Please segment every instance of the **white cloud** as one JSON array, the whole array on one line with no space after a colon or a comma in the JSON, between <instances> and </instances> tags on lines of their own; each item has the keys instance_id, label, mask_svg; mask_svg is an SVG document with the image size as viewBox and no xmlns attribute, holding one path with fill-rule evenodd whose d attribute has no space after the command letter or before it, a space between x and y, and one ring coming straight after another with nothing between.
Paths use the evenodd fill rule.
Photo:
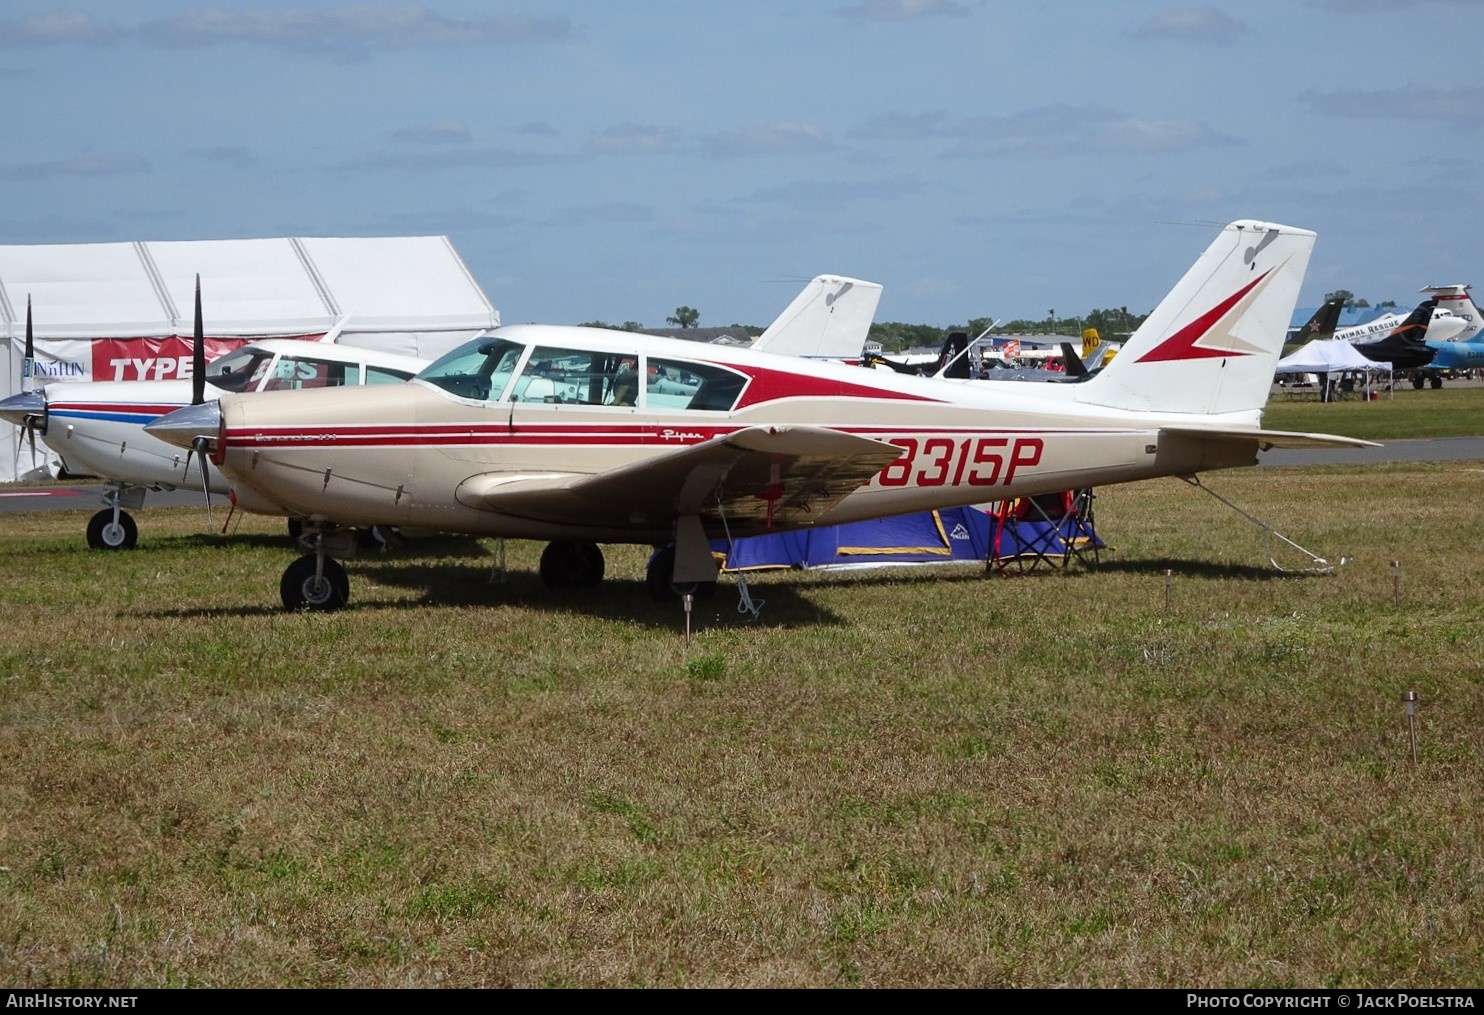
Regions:
<instances>
[{"instance_id":1,"label":"white cloud","mask_svg":"<svg viewBox=\"0 0 1484 1015\"><path fill-rule=\"evenodd\" d=\"M856 19L879 21L902 21L928 17L968 17L970 12L966 7L951 0L866 0L860 4L836 9L834 13L839 16Z\"/></svg>"},{"instance_id":2,"label":"white cloud","mask_svg":"<svg viewBox=\"0 0 1484 1015\"><path fill-rule=\"evenodd\" d=\"M769 155L823 152L835 149L837 145L825 129L814 124L795 121L780 121L772 124L755 126L717 134L705 139L702 144L702 151L710 157L723 158L744 155Z\"/></svg>"},{"instance_id":3,"label":"white cloud","mask_svg":"<svg viewBox=\"0 0 1484 1015\"><path fill-rule=\"evenodd\" d=\"M128 154L103 154L90 153L60 160L14 164L0 167L0 178L16 181L46 179L60 177L93 177L116 176L146 172L152 169L150 161L140 156Z\"/></svg>"},{"instance_id":4,"label":"white cloud","mask_svg":"<svg viewBox=\"0 0 1484 1015\"><path fill-rule=\"evenodd\" d=\"M292 50L405 49L535 42L559 42L575 38L576 30L568 19L561 17L540 18L526 15L501 15L467 19L445 17L416 4L351 4L332 9L306 7L234 13L205 7L143 25L141 35L161 45L190 47L230 43L245 43Z\"/></svg>"},{"instance_id":5,"label":"white cloud","mask_svg":"<svg viewBox=\"0 0 1484 1015\"><path fill-rule=\"evenodd\" d=\"M0 22L0 45L15 47L73 44L104 44L114 42L128 34L126 30L101 25L89 14L81 12L59 12L33 16Z\"/></svg>"},{"instance_id":6,"label":"white cloud","mask_svg":"<svg viewBox=\"0 0 1484 1015\"><path fill-rule=\"evenodd\" d=\"M1158 14L1133 30L1130 34L1136 37L1161 38L1195 41L1227 45L1248 31L1247 26L1218 8L1203 6L1171 9Z\"/></svg>"},{"instance_id":7,"label":"white cloud","mask_svg":"<svg viewBox=\"0 0 1484 1015\"><path fill-rule=\"evenodd\" d=\"M1325 92L1307 91L1299 98L1317 112L1331 116L1360 119L1442 120L1474 127L1484 122L1484 86L1476 85L1452 88L1427 88L1411 87L1389 90L1337 90Z\"/></svg>"},{"instance_id":8,"label":"white cloud","mask_svg":"<svg viewBox=\"0 0 1484 1015\"><path fill-rule=\"evenodd\" d=\"M400 128L392 132L391 137L394 142L420 144L466 144L472 142L472 135L467 125L456 119L447 118L424 125Z\"/></svg>"},{"instance_id":9,"label":"white cloud","mask_svg":"<svg viewBox=\"0 0 1484 1015\"><path fill-rule=\"evenodd\" d=\"M625 123L603 129L588 139L583 146L585 151L599 154L618 155L640 155L659 154L674 151L681 141L680 133L672 129L632 123Z\"/></svg>"}]
</instances>

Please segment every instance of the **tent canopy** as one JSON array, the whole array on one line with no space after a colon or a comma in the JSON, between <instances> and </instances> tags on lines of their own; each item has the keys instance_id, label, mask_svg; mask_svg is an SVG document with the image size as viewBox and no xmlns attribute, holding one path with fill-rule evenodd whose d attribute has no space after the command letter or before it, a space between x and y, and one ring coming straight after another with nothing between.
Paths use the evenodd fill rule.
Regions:
<instances>
[{"instance_id":1,"label":"tent canopy","mask_svg":"<svg viewBox=\"0 0 1484 1015\"><path fill-rule=\"evenodd\" d=\"M221 337L268 337L325 333L345 317L345 336L359 333L477 331L498 326L500 317L444 235L415 237L297 238L0 246L0 325L10 337L24 334L28 296L37 339L77 339L188 336L193 332L195 280L200 275L206 333Z\"/></svg>"},{"instance_id":2,"label":"tent canopy","mask_svg":"<svg viewBox=\"0 0 1484 1015\"><path fill-rule=\"evenodd\" d=\"M29 300L37 380L133 379L175 377L185 363L178 348L194 335L196 278L200 278L204 337L240 343L263 338L316 338L337 329L339 343L429 360L500 324L499 316L445 236L408 237L284 238L0 246L0 398L22 390ZM0 482L16 477L22 440L19 427L0 422Z\"/></svg>"},{"instance_id":3,"label":"tent canopy","mask_svg":"<svg viewBox=\"0 0 1484 1015\"><path fill-rule=\"evenodd\" d=\"M1370 360L1357 350L1353 344L1343 339L1317 339L1309 342L1293 353L1279 360L1275 372L1279 374L1304 373L1331 373L1352 370L1391 373L1391 364Z\"/></svg>"}]
</instances>

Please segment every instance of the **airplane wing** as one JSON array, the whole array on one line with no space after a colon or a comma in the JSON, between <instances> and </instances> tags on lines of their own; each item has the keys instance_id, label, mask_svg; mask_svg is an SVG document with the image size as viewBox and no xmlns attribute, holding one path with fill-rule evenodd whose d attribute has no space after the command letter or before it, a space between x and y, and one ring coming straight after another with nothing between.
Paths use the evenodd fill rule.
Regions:
<instances>
[{"instance_id":1,"label":"airplane wing","mask_svg":"<svg viewBox=\"0 0 1484 1015\"><path fill-rule=\"evenodd\" d=\"M759 531L786 520L792 523L818 517L903 453L898 446L824 427L782 426L748 428L654 458L593 475L548 473L519 475L488 473L470 477L459 486L456 499L469 506L516 516L565 521L582 526L648 528L667 526L679 515L698 515L711 521L723 518L732 529Z\"/></svg>"},{"instance_id":2,"label":"airplane wing","mask_svg":"<svg viewBox=\"0 0 1484 1015\"><path fill-rule=\"evenodd\" d=\"M1261 449L1278 448L1351 447L1358 448L1384 446L1376 442L1328 434L1292 432L1284 431L1236 429L1222 430L1194 427L1162 427L1159 433L1175 436L1205 439L1257 441Z\"/></svg>"}]
</instances>

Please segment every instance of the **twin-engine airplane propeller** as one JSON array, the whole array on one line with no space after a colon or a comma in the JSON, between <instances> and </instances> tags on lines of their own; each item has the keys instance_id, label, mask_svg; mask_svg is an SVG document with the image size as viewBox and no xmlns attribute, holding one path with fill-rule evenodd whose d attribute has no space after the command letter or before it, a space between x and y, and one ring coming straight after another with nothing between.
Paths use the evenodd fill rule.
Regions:
<instances>
[{"instance_id":1,"label":"twin-engine airplane propeller","mask_svg":"<svg viewBox=\"0 0 1484 1015\"><path fill-rule=\"evenodd\" d=\"M708 541L1253 464L1270 446L1375 446L1346 437L1262 430L1261 415L1315 240L1311 231L1246 219L1225 228L1107 366L1081 384L1044 384L910 377L848 365L592 328L525 325L501 326L438 359L407 385L315 391L234 393L166 415L145 429L182 448L202 446L234 485L237 506L251 512L303 517L302 555L284 573L279 590L286 608L337 609L349 599L349 577L335 558L354 551L341 526L392 526L460 534L548 540L539 574L552 587L592 586L604 576L603 542L665 546L651 561L646 584L656 596L713 590L718 568ZM625 372L640 379L635 405L616 404L614 395ZM688 381L671 389L652 383L659 376Z\"/></svg>"},{"instance_id":2,"label":"twin-engine airplane propeller","mask_svg":"<svg viewBox=\"0 0 1484 1015\"><path fill-rule=\"evenodd\" d=\"M19 426L33 447L39 435L60 458L67 473L96 476L105 481L104 506L87 523L87 542L95 549L129 549L137 543L138 525L125 508L141 508L148 493L200 486L208 497L229 493L229 482L191 447L181 450L145 433L144 425L178 408L216 398L225 393L348 385L366 385L405 381L429 364L427 360L377 350L336 344L338 327L319 340L259 339L206 364L200 278L196 279L191 379L185 380L55 382L0 400L0 418ZM27 351L30 359L32 344L28 301Z\"/></svg>"}]
</instances>

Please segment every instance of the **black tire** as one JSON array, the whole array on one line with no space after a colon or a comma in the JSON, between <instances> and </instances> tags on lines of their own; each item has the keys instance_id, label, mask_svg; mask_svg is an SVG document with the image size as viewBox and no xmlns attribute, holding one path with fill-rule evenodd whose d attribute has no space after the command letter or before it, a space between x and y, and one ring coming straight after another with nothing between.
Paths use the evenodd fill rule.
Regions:
<instances>
[{"instance_id":1,"label":"black tire","mask_svg":"<svg viewBox=\"0 0 1484 1015\"><path fill-rule=\"evenodd\" d=\"M652 557L646 571L645 584L650 597L657 602L676 601L689 591L696 602L713 598L717 588L717 581L677 584L672 581L675 561L675 549L672 544L659 549Z\"/></svg>"},{"instance_id":2,"label":"black tire","mask_svg":"<svg viewBox=\"0 0 1484 1015\"><path fill-rule=\"evenodd\" d=\"M137 525L128 513L120 511L118 517L118 523L114 525L112 509L105 508L96 513L90 520L87 527L87 540L90 548L108 550L133 549L137 542Z\"/></svg>"},{"instance_id":3,"label":"black tire","mask_svg":"<svg viewBox=\"0 0 1484 1015\"><path fill-rule=\"evenodd\" d=\"M541 556L539 567L539 574L544 584L553 589L577 588L597 585L604 577L605 561L600 548L594 543L567 541L553 541L546 546Z\"/></svg>"},{"instance_id":4,"label":"black tire","mask_svg":"<svg viewBox=\"0 0 1484 1015\"><path fill-rule=\"evenodd\" d=\"M1430 387L1435 390L1443 388L1443 378L1435 376L1430 379Z\"/></svg>"},{"instance_id":5,"label":"black tire","mask_svg":"<svg viewBox=\"0 0 1484 1015\"><path fill-rule=\"evenodd\" d=\"M285 609L292 611L299 610L326 612L343 608L349 600L348 574L340 563L330 558L324 558L323 579L316 580L316 555L307 554L294 560L283 574L280 586L281 598Z\"/></svg>"}]
</instances>

